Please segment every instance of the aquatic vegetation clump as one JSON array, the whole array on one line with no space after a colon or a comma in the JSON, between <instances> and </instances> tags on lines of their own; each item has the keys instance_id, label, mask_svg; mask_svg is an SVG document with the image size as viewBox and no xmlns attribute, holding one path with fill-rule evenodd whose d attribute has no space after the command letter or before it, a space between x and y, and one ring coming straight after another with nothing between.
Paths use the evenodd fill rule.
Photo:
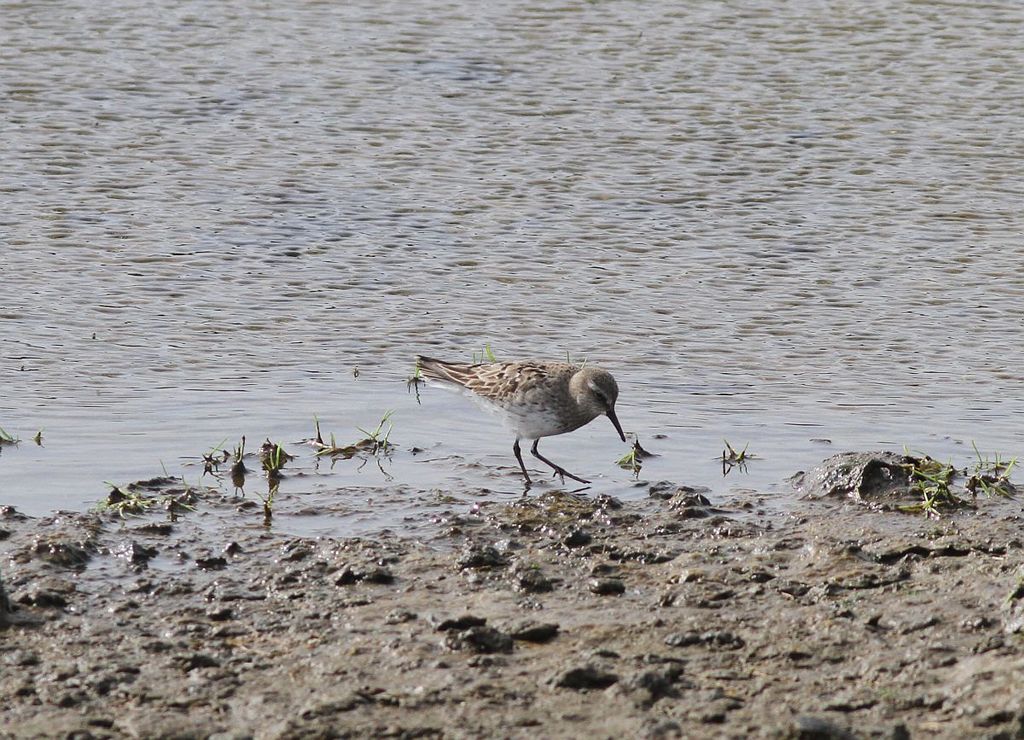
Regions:
<instances>
[{"instance_id":1,"label":"aquatic vegetation clump","mask_svg":"<svg viewBox=\"0 0 1024 740\"><path fill-rule=\"evenodd\" d=\"M241 489L244 485L246 474L249 472L244 463L246 437L243 434L239 444L235 448L232 457L233 462L230 471L231 480L236 489Z\"/></svg>"},{"instance_id":2,"label":"aquatic vegetation clump","mask_svg":"<svg viewBox=\"0 0 1024 740\"><path fill-rule=\"evenodd\" d=\"M620 467L629 471L633 474L634 479L638 478L640 472L642 468L643 460L655 456L654 454L647 451L640 445L638 438L634 438L633 444L631 446L629 451L615 463Z\"/></svg>"},{"instance_id":3,"label":"aquatic vegetation clump","mask_svg":"<svg viewBox=\"0 0 1024 740\"><path fill-rule=\"evenodd\" d=\"M229 452L222 447L226 438L207 453L203 453L201 457L203 462L204 468L203 475L209 474L213 474L219 471L219 466L227 462L231 457Z\"/></svg>"},{"instance_id":4,"label":"aquatic vegetation clump","mask_svg":"<svg viewBox=\"0 0 1024 740\"><path fill-rule=\"evenodd\" d=\"M982 456L977 447L972 443L977 459L973 467L958 469L950 462L942 463L926 455L916 457L908 455L911 461L906 464L910 482L911 491L921 498L918 502L898 507L902 512L919 513L935 518L952 511L976 508L978 493L988 497L1012 497L1017 491L1010 479L1010 475L1016 463L1016 457L1005 461L997 452L992 460Z\"/></svg>"},{"instance_id":5,"label":"aquatic vegetation clump","mask_svg":"<svg viewBox=\"0 0 1024 740\"><path fill-rule=\"evenodd\" d=\"M412 375L406 379L407 392L415 393L416 400L419 405L421 403L420 392L420 386L425 384L422 374L422 371L418 361L414 364L414 370Z\"/></svg>"},{"instance_id":6,"label":"aquatic vegetation clump","mask_svg":"<svg viewBox=\"0 0 1024 740\"><path fill-rule=\"evenodd\" d=\"M726 449L721 452L722 472L723 476L726 475L735 468L745 473L748 460L756 459L756 456L748 452L749 443L745 444L741 451L737 452L728 440L723 440Z\"/></svg>"},{"instance_id":7,"label":"aquatic vegetation clump","mask_svg":"<svg viewBox=\"0 0 1024 740\"><path fill-rule=\"evenodd\" d=\"M198 496L197 492L182 479L165 476L146 480L142 480L121 486L106 482L112 488L105 498L96 505L96 511L112 513L123 519L133 516L141 516L156 508L164 509L172 521L176 520L177 516L184 513L194 511Z\"/></svg>"},{"instance_id":8,"label":"aquatic vegetation clump","mask_svg":"<svg viewBox=\"0 0 1024 740\"><path fill-rule=\"evenodd\" d=\"M268 439L263 444L260 449L260 457L264 471L265 471L269 480L280 479L283 475L281 471L288 462L294 459L294 456L287 453L281 445Z\"/></svg>"},{"instance_id":9,"label":"aquatic vegetation clump","mask_svg":"<svg viewBox=\"0 0 1024 740\"><path fill-rule=\"evenodd\" d=\"M338 444L332 432L329 444L323 440L318 419L315 419L316 437L309 443L317 449L316 456L341 457L347 459L363 453L370 457L377 457L388 454L394 446L390 441L390 435L393 430L393 423L390 421L394 411L389 409L383 416L375 429L371 431L359 427L355 428L365 436L354 443L343 445Z\"/></svg>"}]
</instances>

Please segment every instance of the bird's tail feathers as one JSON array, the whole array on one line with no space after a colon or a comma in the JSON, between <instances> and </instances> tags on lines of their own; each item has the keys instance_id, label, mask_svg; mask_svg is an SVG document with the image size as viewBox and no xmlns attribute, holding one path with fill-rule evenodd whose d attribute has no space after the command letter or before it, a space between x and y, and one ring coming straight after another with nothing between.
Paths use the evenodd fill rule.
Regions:
<instances>
[{"instance_id":1,"label":"bird's tail feathers","mask_svg":"<svg viewBox=\"0 0 1024 740\"><path fill-rule=\"evenodd\" d=\"M426 380L457 385L461 386L465 384L470 366L469 364L459 363L451 363L423 356L417 355L416 360L417 366Z\"/></svg>"}]
</instances>

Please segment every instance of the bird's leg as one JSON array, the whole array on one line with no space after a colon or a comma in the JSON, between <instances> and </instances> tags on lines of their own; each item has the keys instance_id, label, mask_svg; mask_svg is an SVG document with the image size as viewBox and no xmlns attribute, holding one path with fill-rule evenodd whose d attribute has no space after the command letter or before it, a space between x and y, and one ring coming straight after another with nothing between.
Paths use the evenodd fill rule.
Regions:
<instances>
[{"instance_id":1,"label":"bird's leg","mask_svg":"<svg viewBox=\"0 0 1024 740\"><path fill-rule=\"evenodd\" d=\"M517 461L518 461L525 479L526 487L528 488L532 486L532 482L523 461L521 454L521 449L518 437L514 443L513 448Z\"/></svg>"},{"instance_id":2,"label":"bird's leg","mask_svg":"<svg viewBox=\"0 0 1024 740\"><path fill-rule=\"evenodd\" d=\"M531 452L534 456L549 466L559 475L563 477L568 477L581 483L588 484L591 482L570 473L563 468L555 464L541 455L538 450L539 439L534 441Z\"/></svg>"}]
</instances>

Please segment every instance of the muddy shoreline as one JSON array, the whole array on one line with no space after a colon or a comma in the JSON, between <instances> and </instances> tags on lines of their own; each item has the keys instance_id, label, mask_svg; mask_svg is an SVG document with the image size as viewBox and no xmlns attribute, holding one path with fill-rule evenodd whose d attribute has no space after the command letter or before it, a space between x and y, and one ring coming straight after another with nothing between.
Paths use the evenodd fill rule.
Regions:
<instances>
[{"instance_id":1,"label":"muddy shoreline","mask_svg":"<svg viewBox=\"0 0 1024 740\"><path fill-rule=\"evenodd\" d=\"M487 501L437 517L433 535L415 538L388 531L362 538L302 538L264 527L251 508L215 490L179 492L163 481L169 496L191 495L187 511L122 518L111 512L28 518L9 508L0 509L0 571L13 607L0 631L0 737L806 737L1024 737L1024 599L1020 505L1014 503L930 519L874 509L847 500L803 501L796 512L774 514L755 493L719 501L709 494L666 482L646 485L647 498L628 502L550 490L512 501Z\"/></svg>"}]
</instances>

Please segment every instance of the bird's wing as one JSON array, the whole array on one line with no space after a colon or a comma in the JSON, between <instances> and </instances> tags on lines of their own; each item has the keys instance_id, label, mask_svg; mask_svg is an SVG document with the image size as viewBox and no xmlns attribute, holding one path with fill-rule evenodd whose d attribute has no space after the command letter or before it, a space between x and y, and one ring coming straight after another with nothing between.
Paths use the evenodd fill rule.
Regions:
<instances>
[{"instance_id":1,"label":"bird's wing","mask_svg":"<svg viewBox=\"0 0 1024 740\"><path fill-rule=\"evenodd\" d=\"M510 401L529 387L544 382L549 378L564 375L567 379L575 369L572 365L532 362L507 362L472 364L450 363L424 357L418 357L418 363L425 378L445 384L459 386L493 402L502 403Z\"/></svg>"}]
</instances>

